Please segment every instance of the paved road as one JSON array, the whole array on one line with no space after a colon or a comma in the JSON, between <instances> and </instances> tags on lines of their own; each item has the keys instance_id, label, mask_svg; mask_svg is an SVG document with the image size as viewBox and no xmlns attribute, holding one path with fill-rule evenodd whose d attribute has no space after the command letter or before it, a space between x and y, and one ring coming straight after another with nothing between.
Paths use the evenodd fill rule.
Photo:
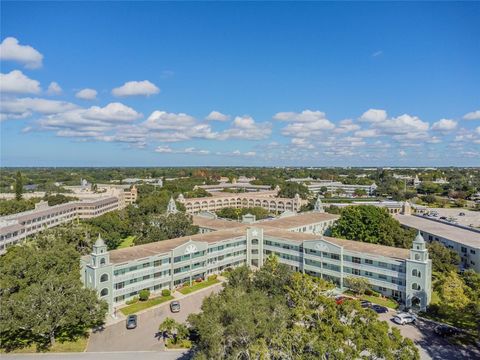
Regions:
<instances>
[{"instance_id":1,"label":"paved road","mask_svg":"<svg viewBox=\"0 0 480 360\"><path fill-rule=\"evenodd\" d=\"M422 360L448 360L471 359L480 359L480 350L472 346L468 347L449 343L447 339L442 338L436 335L433 330L435 323L418 319L415 325L398 325L392 321L395 312L392 311L385 314L380 314L379 318L388 322L390 326L394 326L400 329L401 334L405 337L411 338L419 348L421 357Z\"/></svg>"},{"instance_id":2,"label":"paved road","mask_svg":"<svg viewBox=\"0 0 480 360\"><path fill-rule=\"evenodd\" d=\"M222 289L222 285L218 284L199 291L179 300L181 305L181 311L178 313L171 313L167 302L156 308L149 310L138 315L138 325L136 329L131 330L127 330L124 321L118 323L104 328L100 331L94 332L90 337L87 349L88 352L136 351L159 351L164 349L163 343L158 335L158 325L167 317L171 317L180 322L184 322L190 313L199 313L203 299L213 293L218 292Z\"/></svg>"}]
</instances>

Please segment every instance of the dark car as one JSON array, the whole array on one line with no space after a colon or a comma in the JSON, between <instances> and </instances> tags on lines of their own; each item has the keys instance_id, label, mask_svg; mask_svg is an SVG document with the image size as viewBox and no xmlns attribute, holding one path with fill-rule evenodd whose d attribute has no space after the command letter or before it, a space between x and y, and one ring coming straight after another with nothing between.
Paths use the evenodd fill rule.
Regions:
<instances>
[{"instance_id":1,"label":"dark car","mask_svg":"<svg viewBox=\"0 0 480 360\"><path fill-rule=\"evenodd\" d=\"M380 314L381 313L386 313L388 312L388 308L385 307L380 305L373 305L372 304L371 309Z\"/></svg>"},{"instance_id":2,"label":"dark car","mask_svg":"<svg viewBox=\"0 0 480 360\"><path fill-rule=\"evenodd\" d=\"M126 328L129 329L135 329L137 326L137 315L130 315L127 317L126 324Z\"/></svg>"},{"instance_id":3,"label":"dark car","mask_svg":"<svg viewBox=\"0 0 480 360\"><path fill-rule=\"evenodd\" d=\"M446 325L438 325L434 328L434 332L438 335L444 337L448 336L452 336L458 334L458 330L456 328Z\"/></svg>"},{"instance_id":4,"label":"dark car","mask_svg":"<svg viewBox=\"0 0 480 360\"><path fill-rule=\"evenodd\" d=\"M370 301L366 300L361 300L360 303L362 308L368 308L372 307L372 303Z\"/></svg>"},{"instance_id":5,"label":"dark car","mask_svg":"<svg viewBox=\"0 0 480 360\"><path fill-rule=\"evenodd\" d=\"M179 301L172 301L170 304L170 309L172 313L175 313L180 312L180 305Z\"/></svg>"}]
</instances>

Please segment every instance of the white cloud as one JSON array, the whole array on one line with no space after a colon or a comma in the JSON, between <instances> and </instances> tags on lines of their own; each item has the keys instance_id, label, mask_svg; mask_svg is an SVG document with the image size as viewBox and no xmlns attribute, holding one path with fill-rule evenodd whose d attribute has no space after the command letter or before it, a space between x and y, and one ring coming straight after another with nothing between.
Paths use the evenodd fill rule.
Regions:
<instances>
[{"instance_id":1,"label":"white cloud","mask_svg":"<svg viewBox=\"0 0 480 360\"><path fill-rule=\"evenodd\" d=\"M378 123L385 121L387 118L387 114L385 110L374 109L370 109L365 112L362 115L359 119L359 120L363 122Z\"/></svg>"},{"instance_id":2,"label":"white cloud","mask_svg":"<svg viewBox=\"0 0 480 360\"><path fill-rule=\"evenodd\" d=\"M354 135L357 137L366 138L377 137L380 135L377 129L367 129L365 130L360 130L355 132Z\"/></svg>"},{"instance_id":3,"label":"white cloud","mask_svg":"<svg viewBox=\"0 0 480 360\"><path fill-rule=\"evenodd\" d=\"M210 154L210 150L205 150L197 149L193 147L189 147L184 149L172 149L171 147L167 146L158 146L155 150L155 152L161 153L165 153L186 154L206 155Z\"/></svg>"},{"instance_id":4,"label":"white cloud","mask_svg":"<svg viewBox=\"0 0 480 360\"><path fill-rule=\"evenodd\" d=\"M47 92L50 95L58 95L62 93L62 89L58 83L56 82L51 82L48 87Z\"/></svg>"},{"instance_id":5,"label":"white cloud","mask_svg":"<svg viewBox=\"0 0 480 360\"><path fill-rule=\"evenodd\" d=\"M480 126L478 127L477 127L475 131L476 131L476 133L480 135Z\"/></svg>"},{"instance_id":6,"label":"white cloud","mask_svg":"<svg viewBox=\"0 0 480 360\"><path fill-rule=\"evenodd\" d=\"M418 117L405 114L394 118L389 119L377 124L377 125L384 133L393 134L405 134L413 132L426 132L429 128L429 123L421 121Z\"/></svg>"},{"instance_id":7,"label":"white cloud","mask_svg":"<svg viewBox=\"0 0 480 360\"><path fill-rule=\"evenodd\" d=\"M374 57L377 57L383 54L383 52L384 51L381 50L377 51L371 54L373 55L370 56Z\"/></svg>"},{"instance_id":8,"label":"white cloud","mask_svg":"<svg viewBox=\"0 0 480 360\"><path fill-rule=\"evenodd\" d=\"M453 130L456 129L457 125L457 121L456 121L449 119L442 119L438 121L434 123L433 122L431 129L437 131L448 132Z\"/></svg>"},{"instance_id":9,"label":"white cloud","mask_svg":"<svg viewBox=\"0 0 480 360\"><path fill-rule=\"evenodd\" d=\"M151 114L143 124L146 128L154 130L183 130L196 124L195 118L191 116L184 113L169 113L164 111L160 111L156 110Z\"/></svg>"},{"instance_id":10,"label":"white cloud","mask_svg":"<svg viewBox=\"0 0 480 360\"><path fill-rule=\"evenodd\" d=\"M205 118L206 120L215 121L226 121L230 119L230 116L217 111L211 111L209 115Z\"/></svg>"},{"instance_id":11,"label":"white cloud","mask_svg":"<svg viewBox=\"0 0 480 360\"><path fill-rule=\"evenodd\" d=\"M27 93L36 94L41 92L40 83L36 80L31 79L18 70L14 70L7 74L0 73L0 93Z\"/></svg>"},{"instance_id":12,"label":"white cloud","mask_svg":"<svg viewBox=\"0 0 480 360\"><path fill-rule=\"evenodd\" d=\"M325 113L320 111L312 111L307 109L300 113L292 112L280 112L274 115L275 120L283 121L302 122L314 122L320 120L326 120Z\"/></svg>"},{"instance_id":13,"label":"white cloud","mask_svg":"<svg viewBox=\"0 0 480 360\"><path fill-rule=\"evenodd\" d=\"M2 111L2 119L16 119L29 117L34 113L49 114L62 113L77 108L77 105L68 102L37 98L25 97L27 98L0 98L0 107Z\"/></svg>"},{"instance_id":14,"label":"white cloud","mask_svg":"<svg viewBox=\"0 0 480 360\"><path fill-rule=\"evenodd\" d=\"M312 149L315 147L308 141L304 138L292 138L291 142L292 144L293 145L301 148Z\"/></svg>"},{"instance_id":15,"label":"white cloud","mask_svg":"<svg viewBox=\"0 0 480 360\"><path fill-rule=\"evenodd\" d=\"M87 88L86 88L79 91L75 94L76 97L83 100L95 100L97 95L97 91L93 89Z\"/></svg>"},{"instance_id":16,"label":"white cloud","mask_svg":"<svg viewBox=\"0 0 480 360\"><path fill-rule=\"evenodd\" d=\"M353 120L349 119L345 119L345 120L340 121L337 127L334 131L336 133L344 133L359 130L360 128L360 126L359 125L354 123Z\"/></svg>"},{"instance_id":17,"label":"white cloud","mask_svg":"<svg viewBox=\"0 0 480 360\"><path fill-rule=\"evenodd\" d=\"M232 138L250 140L261 140L269 137L272 131L270 123L257 123L251 116L246 115L235 117L231 128L226 130L217 136L219 139L224 140Z\"/></svg>"},{"instance_id":18,"label":"white cloud","mask_svg":"<svg viewBox=\"0 0 480 360\"><path fill-rule=\"evenodd\" d=\"M119 87L113 89L112 92L113 95L118 97L135 96L148 96L160 93L160 90L156 85L147 80L141 81L130 81Z\"/></svg>"},{"instance_id":19,"label":"white cloud","mask_svg":"<svg viewBox=\"0 0 480 360\"><path fill-rule=\"evenodd\" d=\"M275 120L292 122L282 129L282 135L289 136L296 138L306 138L319 136L322 132L334 130L336 125L326 118L326 114L324 112L318 111L305 110L300 113L290 112L281 112L274 115ZM353 126L353 123L343 123L344 128L340 132L343 130L345 133L346 127Z\"/></svg>"},{"instance_id":20,"label":"white cloud","mask_svg":"<svg viewBox=\"0 0 480 360\"><path fill-rule=\"evenodd\" d=\"M480 120L480 110L475 110L477 111L470 112L464 115L463 118L463 119L468 120Z\"/></svg>"},{"instance_id":21,"label":"white cloud","mask_svg":"<svg viewBox=\"0 0 480 360\"><path fill-rule=\"evenodd\" d=\"M13 37L6 37L0 45L0 60L4 60L15 61L24 64L26 68L33 69L38 68L42 66L43 55L31 46L25 45L20 45L17 39Z\"/></svg>"},{"instance_id":22,"label":"white cloud","mask_svg":"<svg viewBox=\"0 0 480 360\"><path fill-rule=\"evenodd\" d=\"M122 126L131 124L135 120L139 119L142 115L131 108L120 103L111 103L103 107L94 106L86 109L82 108L72 110L61 113L49 115L45 116L38 121L39 130L54 130L58 136L80 137L93 138L104 141L116 141L115 137L108 134L108 132L120 130Z\"/></svg>"},{"instance_id":23,"label":"white cloud","mask_svg":"<svg viewBox=\"0 0 480 360\"><path fill-rule=\"evenodd\" d=\"M407 154L404 150L400 150L399 153L399 154L401 157L405 157Z\"/></svg>"}]
</instances>

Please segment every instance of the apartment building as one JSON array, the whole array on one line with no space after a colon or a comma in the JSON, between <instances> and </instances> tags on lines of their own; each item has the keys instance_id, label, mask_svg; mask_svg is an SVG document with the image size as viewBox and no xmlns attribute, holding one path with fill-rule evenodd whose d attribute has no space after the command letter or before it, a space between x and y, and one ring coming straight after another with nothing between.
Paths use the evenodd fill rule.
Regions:
<instances>
[{"instance_id":1,"label":"apartment building","mask_svg":"<svg viewBox=\"0 0 480 360\"><path fill-rule=\"evenodd\" d=\"M77 219L86 219L99 216L111 211L116 210L120 208L120 202L118 197L111 196L89 200L75 201L50 207L46 201L42 201L36 204L35 209L15 214L0 217L0 253L4 252L7 246L17 243L22 240L43 230Z\"/></svg>"},{"instance_id":2,"label":"apartment building","mask_svg":"<svg viewBox=\"0 0 480 360\"><path fill-rule=\"evenodd\" d=\"M344 289L346 276L367 278L373 289L387 296L394 297L409 307L425 309L430 301L431 291L431 265L422 235L417 235L410 250L332 238L323 235L327 230L322 224L332 221L331 215L313 212L278 219L247 224L219 219L194 217L194 222L201 228L201 233L192 236L173 239L122 249L108 251L102 239L98 239L91 254L81 258L81 277L86 287L96 289L101 297L107 301L111 313L145 288L156 294L163 289L173 289L191 281L241 265L260 267L269 254L275 254L280 261L293 269L332 281L340 289Z\"/></svg>"},{"instance_id":3,"label":"apartment building","mask_svg":"<svg viewBox=\"0 0 480 360\"><path fill-rule=\"evenodd\" d=\"M304 184L312 193L316 193L320 192L322 188L326 188L329 193L335 194L340 191L345 195L349 196L353 196L356 190L364 190L368 196L372 196L376 193L377 186L375 183L368 185L342 184L342 182L326 180L318 180L310 178L293 178L288 180L288 181L300 183Z\"/></svg>"},{"instance_id":4,"label":"apartment building","mask_svg":"<svg viewBox=\"0 0 480 360\"><path fill-rule=\"evenodd\" d=\"M414 215L396 215L393 217L400 222L402 226L418 230L426 240L428 242L436 241L441 243L448 248L453 250L462 257L460 267L463 269L473 269L477 272L480 272L480 231L468 228L458 225L450 224L433 219Z\"/></svg>"}]
</instances>

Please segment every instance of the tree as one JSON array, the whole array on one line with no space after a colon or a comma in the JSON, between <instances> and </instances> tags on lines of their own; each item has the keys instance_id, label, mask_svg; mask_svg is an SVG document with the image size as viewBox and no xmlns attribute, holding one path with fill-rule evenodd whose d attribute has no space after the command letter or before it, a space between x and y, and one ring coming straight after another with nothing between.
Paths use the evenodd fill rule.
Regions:
<instances>
[{"instance_id":1,"label":"tree","mask_svg":"<svg viewBox=\"0 0 480 360\"><path fill-rule=\"evenodd\" d=\"M187 327L183 324L176 322L173 318L167 317L159 326L159 330L162 334L164 338L169 338L174 345L181 341L187 339L189 331Z\"/></svg>"},{"instance_id":2,"label":"tree","mask_svg":"<svg viewBox=\"0 0 480 360\"><path fill-rule=\"evenodd\" d=\"M99 300L95 290L84 288L79 276L79 256L73 246L60 239L49 237L43 242L33 240L26 244L9 248L7 253L3 255L0 265L0 290L2 294L0 302L0 342L2 349L9 351L35 344L38 349L47 349L57 341L76 340L79 336L84 336L91 327L102 325L108 308L106 302Z\"/></svg>"},{"instance_id":3,"label":"tree","mask_svg":"<svg viewBox=\"0 0 480 360\"><path fill-rule=\"evenodd\" d=\"M357 196L366 196L367 194L367 192L363 189L358 189L358 188L354 190L354 195Z\"/></svg>"},{"instance_id":4,"label":"tree","mask_svg":"<svg viewBox=\"0 0 480 360\"><path fill-rule=\"evenodd\" d=\"M369 283L368 279L350 276L348 276L344 279L345 283L346 288L347 287L355 293L361 295L363 295L367 290L371 288L371 284Z\"/></svg>"},{"instance_id":5,"label":"tree","mask_svg":"<svg viewBox=\"0 0 480 360\"><path fill-rule=\"evenodd\" d=\"M287 198L294 198L296 194L299 194L302 199L307 199L310 194L310 192L306 186L302 184L293 182L286 182L280 186L280 190L278 194L278 197Z\"/></svg>"},{"instance_id":6,"label":"tree","mask_svg":"<svg viewBox=\"0 0 480 360\"><path fill-rule=\"evenodd\" d=\"M362 205L358 206L349 206L342 209L340 219L332 226L332 236L359 241L406 248L410 248L414 237L414 231L409 229L405 229L401 227L400 223L391 216L386 209L369 205Z\"/></svg>"},{"instance_id":7,"label":"tree","mask_svg":"<svg viewBox=\"0 0 480 360\"><path fill-rule=\"evenodd\" d=\"M269 257L264 267L232 285L229 280L222 292L212 295L204 300L201 313L189 315L188 321L199 335L196 344L195 359L321 359L348 359L359 358L368 353L368 358L399 359L419 359L418 351L411 340L403 338L397 328L390 329L386 322L379 321L375 313L369 310L362 309L357 301L348 302L338 305L328 294L334 285L324 280L296 272L284 272L275 257Z\"/></svg>"},{"instance_id":8,"label":"tree","mask_svg":"<svg viewBox=\"0 0 480 360\"><path fill-rule=\"evenodd\" d=\"M22 175L20 171L19 170L16 174L15 187L15 198L17 201L22 199L23 189L23 182Z\"/></svg>"},{"instance_id":9,"label":"tree","mask_svg":"<svg viewBox=\"0 0 480 360\"><path fill-rule=\"evenodd\" d=\"M432 261L432 271L434 272L447 273L451 271L455 271L460 263L461 260L459 255L453 250L449 249L439 242L435 241L428 244L429 257Z\"/></svg>"}]
</instances>

